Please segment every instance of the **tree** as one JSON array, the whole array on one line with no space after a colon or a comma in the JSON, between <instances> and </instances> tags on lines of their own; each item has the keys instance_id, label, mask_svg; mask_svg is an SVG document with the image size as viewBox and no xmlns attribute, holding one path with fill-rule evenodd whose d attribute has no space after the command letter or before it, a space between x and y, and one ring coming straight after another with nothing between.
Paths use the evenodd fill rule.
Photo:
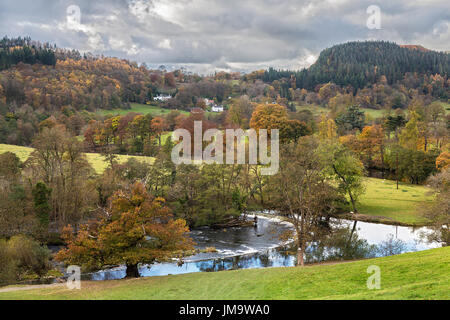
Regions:
<instances>
[{"instance_id":1,"label":"tree","mask_svg":"<svg viewBox=\"0 0 450 320\"><path fill-rule=\"evenodd\" d=\"M437 175L431 177L428 181L429 185L437 192L437 200L432 204L427 206L423 212L426 218L432 222L431 227L434 233L427 235L429 240L439 242L446 246L450 246L450 168L447 168Z\"/></svg>"},{"instance_id":2,"label":"tree","mask_svg":"<svg viewBox=\"0 0 450 320\"><path fill-rule=\"evenodd\" d=\"M252 116L254 108L253 104L247 96L242 96L231 103L231 106L227 112L227 122L233 126L243 129L249 129L249 122Z\"/></svg>"},{"instance_id":3,"label":"tree","mask_svg":"<svg viewBox=\"0 0 450 320\"><path fill-rule=\"evenodd\" d=\"M322 115L320 124L319 125L319 138L321 141L328 140L332 140L336 138L337 138L337 129L335 121L333 119L329 119L324 115Z\"/></svg>"},{"instance_id":4,"label":"tree","mask_svg":"<svg viewBox=\"0 0 450 320\"><path fill-rule=\"evenodd\" d=\"M399 152L400 148L399 141L399 133L401 128L405 126L407 120L401 115L399 114L395 116L388 116L384 124L388 135L388 139L391 140L391 133L394 132L395 136L395 140L393 144L391 144L391 148L395 154L395 163L396 181L397 191L399 188Z\"/></svg>"},{"instance_id":5,"label":"tree","mask_svg":"<svg viewBox=\"0 0 450 320\"><path fill-rule=\"evenodd\" d=\"M450 152L445 152L445 151L437 158L436 163L437 170L438 169L445 169L443 170L450 168Z\"/></svg>"},{"instance_id":6,"label":"tree","mask_svg":"<svg viewBox=\"0 0 450 320\"><path fill-rule=\"evenodd\" d=\"M61 228L69 223L77 223L85 214L89 212L94 201L94 193L88 179L94 171L83 153L83 148L82 143L68 133L64 127L57 126L50 129L45 128L35 139L33 143L35 150L30 156L27 162L27 168L32 169L27 171L33 184L43 182L47 186L52 189L50 205L52 209L50 218L52 222L57 222Z\"/></svg>"},{"instance_id":7,"label":"tree","mask_svg":"<svg viewBox=\"0 0 450 320\"><path fill-rule=\"evenodd\" d=\"M297 144L293 143L284 145L280 153L281 157L280 162L280 169L277 174L269 178L268 186L268 192L270 196L270 207L280 212L280 214L286 216L294 226L295 232L295 237L298 248L298 255L297 264L303 266L305 250L308 243L312 241L317 237L321 219L334 211L334 207L333 203L336 198L335 190L327 180L324 171L324 167L316 148L317 142L313 137L305 137L300 139Z\"/></svg>"},{"instance_id":8,"label":"tree","mask_svg":"<svg viewBox=\"0 0 450 320\"><path fill-rule=\"evenodd\" d=\"M349 196L353 212L358 213L357 204L359 197L366 191L363 184L364 168L361 162L347 149L339 143L322 143L320 147L320 153L324 162L328 167L328 173L338 184L338 190L344 195Z\"/></svg>"},{"instance_id":9,"label":"tree","mask_svg":"<svg viewBox=\"0 0 450 320\"><path fill-rule=\"evenodd\" d=\"M401 132L399 136L399 141L401 146L413 150L418 150L419 141L420 137L419 126L419 115L416 111L411 111L410 116L410 120L406 123L405 127Z\"/></svg>"},{"instance_id":10,"label":"tree","mask_svg":"<svg viewBox=\"0 0 450 320\"><path fill-rule=\"evenodd\" d=\"M22 235L17 235L10 238L8 241L0 239L0 285L5 285L26 279L33 275L37 275L39 278L45 275L51 267L50 261L51 253L47 248L42 246L36 241L29 237Z\"/></svg>"},{"instance_id":11,"label":"tree","mask_svg":"<svg viewBox=\"0 0 450 320\"><path fill-rule=\"evenodd\" d=\"M358 137L360 144L360 148L359 153L360 157L366 165L366 167L373 167L375 166L379 168L384 169L384 155L385 151L384 140L385 134L383 128L379 125L373 125L364 127L361 133Z\"/></svg>"},{"instance_id":12,"label":"tree","mask_svg":"<svg viewBox=\"0 0 450 320\"><path fill-rule=\"evenodd\" d=\"M447 134L448 136L448 131L445 124L445 114L446 114L444 106L438 101L435 101L428 106L425 110L425 122L422 126L428 129L433 136L435 140L435 146L439 149L441 146L441 139L445 138Z\"/></svg>"},{"instance_id":13,"label":"tree","mask_svg":"<svg viewBox=\"0 0 450 320\"><path fill-rule=\"evenodd\" d=\"M360 110L358 106L349 106L345 112L336 118L336 123L341 133L349 132L355 129L362 130L364 126L365 120L365 113Z\"/></svg>"},{"instance_id":14,"label":"tree","mask_svg":"<svg viewBox=\"0 0 450 320\"><path fill-rule=\"evenodd\" d=\"M259 132L260 129L268 129L268 135L270 135L270 130L275 129L280 130L280 140L284 143L291 141L295 141L302 136L304 136L311 133L311 130L305 123L298 120L293 120L289 119L286 107L276 104L261 104L256 107L251 119L250 124L251 127Z\"/></svg>"},{"instance_id":15,"label":"tree","mask_svg":"<svg viewBox=\"0 0 450 320\"><path fill-rule=\"evenodd\" d=\"M287 111L286 107L276 104L259 104L255 109L252 115L250 123L251 128L258 130L261 129L265 129L269 130L274 129L280 129L283 125L286 120L287 122Z\"/></svg>"},{"instance_id":16,"label":"tree","mask_svg":"<svg viewBox=\"0 0 450 320\"><path fill-rule=\"evenodd\" d=\"M7 181L11 182L15 180L17 178L21 171L21 162L20 160L14 153L10 152L5 152L7 153L0 154L0 179L4 179Z\"/></svg>"},{"instance_id":17,"label":"tree","mask_svg":"<svg viewBox=\"0 0 450 320\"><path fill-rule=\"evenodd\" d=\"M229 223L235 223L243 212L242 208L246 206L246 202L248 198L246 189L239 186L239 178L243 170L243 165L229 165L205 164L200 168L194 165L181 165L177 167L176 175L174 183L171 187L169 199L171 204L178 215L189 221L190 225L199 226L209 225L210 226L218 226L225 225ZM238 193L240 198L237 197Z\"/></svg>"},{"instance_id":18,"label":"tree","mask_svg":"<svg viewBox=\"0 0 450 320\"><path fill-rule=\"evenodd\" d=\"M405 126L406 122L406 119L401 115L398 115L394 116L389 116L387 117L384 125L386 129L389 138L391 134L393 131L395 134L396 140L398 137L399 129Z\"/></svg>"},{"instance_id":19,"label":"tree","mask_svg":"<svg viewBox=\"0 0 450 320\"><path fill-rule=\"evenodd\" d=\"M436 161L438 154L436 150L433 150L426 152L419 150L413 150L405 148L398 146L400 147L391 148L390 152L386 154L386 162L389 168L396 171L399 179L408 179L410 183L419 184L425 181L432 174L436 172Z\"/></svg>"},{"instance_id":20,"label":"tree","mask_svg":"<svg viewBox=\"0 0 450 320\"><path fill-rule=\"evenodd\" d=\"M168 128L168 126L164 118L159 117L155 117L151 122L151 128L153 132L157 135L159 143L160 148L162 144L162 143L161 139L162 135Z\"/></svg>"},{"instance_id":21,"label":"tree","mask_svg":"<svg viewBox=\"0 0 450 320\"><path fill-rule=\"evenodd\" d=\"M67 249L63 249L57 254L56 259L67 264L77 264L88 270L100 269L109 265L126 264L126 277L139 277L138 263L152 264L157 261L161 261L175 256L183 251L192 249L193 242L188 236L189 231L184 220L180 219L175 220L165 204L165 200L161 198L152 198L147 192L144 185L140 183L135 183L129 192L119 191L115 193L111 200L111 210L101 221L82 226L75 236L71 226L66 227L64 231L64 238L67 244Z\"/></svg>"},{"instance_id":22,"label":"tree","mask_svg":"<svg viewBox=\"0 0 450 320\"><path fill-rule=\"evenodd\" d=\"M49 203L52 190L44 184L46 183L38 182L34 187L32 191L34 201L34 205L35 213L42 227L48 227L50 219L51 209L50 203Z\"/></svg>"}]
</instances>

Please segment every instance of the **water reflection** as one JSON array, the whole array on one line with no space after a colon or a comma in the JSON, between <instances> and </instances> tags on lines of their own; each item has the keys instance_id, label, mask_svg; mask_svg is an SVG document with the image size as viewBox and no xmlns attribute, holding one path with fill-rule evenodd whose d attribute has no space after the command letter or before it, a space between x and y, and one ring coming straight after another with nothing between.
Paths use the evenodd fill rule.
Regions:
<instances>
[{"instance_id":1,"label":"water reflection","mask_svg":"<svg viewBox=\"0 0 450 320\"><path fill-rule=\"evenodd\" d=\"M276 267L289 267L297 265L296 249L293 244L280 243L279 235L292 227L274 218L260 217L257 228L233 228L226 230L213 230L206 228L192 231L191 235L199 248L215 247L218 252L210 253L201 253L187 258L182 266L178 266L176 262L172 263L160 263L149 266L141 266L140 271L142 277L201 272L213 272L229 270ZM329 225L323 229L330 230L319 240L309 245L305 253L306 263L314 263L326 261L335 261L359 259L390 255L439 247L439 243L427 243L421 239L421 232L427 232L427 228L415 229L411 228L361 222L331 220ZM113 269L85 275L82 279L89 280L105 280L120 279L125 277L125 267L120 267Z\"/></svg>"}]
</instances>

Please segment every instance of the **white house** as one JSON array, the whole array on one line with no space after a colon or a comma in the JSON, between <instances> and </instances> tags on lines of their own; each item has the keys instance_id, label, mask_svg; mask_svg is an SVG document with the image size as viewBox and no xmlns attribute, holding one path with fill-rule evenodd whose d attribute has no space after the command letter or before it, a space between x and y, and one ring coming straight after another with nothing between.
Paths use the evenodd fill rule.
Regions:
<instances>
[{"instance_id":1,"label":"white house","mask_svg":"<svg viewBox=\"0 0 450 320\"><path fill-rule=\"evenodd\" d=\"M159 95L155 97L154 98L155 101L160 101L162 102L170 100L173 97L169 95Z\"/></svg>"},{"instance_id":2,"label":"white house","mask_svg":"<svg viewBox=\"0 0 450 320\"><path fill-rule=\"evenodd\" d=\"M224 107L222 106L217 105L212 107L212 112L215 112L220 113L224 111Z\"/></svg>"},{"instance_id":3,"label":"white house","mask_svg":"<svg viewBox=\"0 0 450 320\"><path fill-rule=\"evenodd\" d=\"M204 101L207 106L211 106L214 105L214 100L210 100L206 98L205 97Z\"/></svg>"}]
</instances>

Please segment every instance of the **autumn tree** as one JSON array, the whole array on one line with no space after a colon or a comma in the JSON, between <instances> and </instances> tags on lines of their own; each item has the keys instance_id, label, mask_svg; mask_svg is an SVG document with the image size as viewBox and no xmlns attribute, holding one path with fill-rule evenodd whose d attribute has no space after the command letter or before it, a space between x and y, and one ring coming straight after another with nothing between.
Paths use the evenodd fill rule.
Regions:
<instances>
[{"instance_id":1,"label":"autumn tree","mask_svg":"<svg viewBox=\"0 0 450 320\"><path fill-rule=\"evenodd\" d=\"M268 130L268 135L270 135L270 130L277 129L280 131L280 139L283 144L292 141L296 141L301 137L310 134L311 130L305 123L298 120L288 118L288 113L286 107L276 104L261 104L256 107L251 119L250 124L251 127L259 132L260 129L264 129Z\"/></svg>"},{"instance_id":2,"label":"autumn tree","mask_svg":"<svg viewBox=\"0 0 450 320\"><path fill-rule=\"evenodd\" d=\"M192 249L193 244L188 235L189 230L184 220L180 219L175 220L162 198L153 198L147 192L144 185L140 183L135 183L129 192L119 191L115 193L111 200L111 209L100 221L87 225L82 226L75 235L71 226L65 227L64 238L67 244L67 248L62 250L57 254L56 259L67 264L74 264L82 266L86 270L97 270L110 265L126 264L126 277L139 277L138 263L150 264L181 255L183 251Z\"/></svg>"},{"instance_id":3,"label":"autumn tree","mask_svg":"<svg viewBox=\"0 0 450 320\"><path fill-rule=\"evenodd\" d=\"M318 134L321 141L329 140L333 140L337 138L337 127L335 121L332 119L327 118L325 115L322 115L321 120L319 124L319 132Z\"/></svg>"},{"instance_id":4,"label":"autumn tree","mask_svg":"<svg viewBox=\"0 0 450 320\"><path fill-rule=\"evenodd\" d=\"M160 148L162 144L162 134L168 129L168 125L165 119L160 117L155 117L151 122L151 128L154 133L158 138Z\"/></svg>"},{"instance_id":5,"label":"autumn tree","mask_svg":"<svg viewBox=\"0 0 450 320\"><path fill-rule=\"evenodd\" d=\"M35 183L42 182L48 187L52 189L50 205L52 209L50 217L50 222L57 222L61 227L71 222L78 222L90 209L93 202L93 191L88 179L93 170L88 162L84 153L82 143L68 133L64 127L59 126L49 129L44 129L35 139L33 143L35 150L30 156L26 163L30 180Z\"/></svg>"},{"instance_id":6,"label":"autumn tree","mask_svg":"<svg viewBox=\"0 0 450 320\"><path fill-rule=\"evenodd\" d=\"M399 141L401 146L408 149L414 150L418 150L420 138L419 123L420 115L416 112L411 110L410 114L410 118L401 132L399 136Z\"/></svg>"},{"instance_id":7,"label":"autumn tree","mask_svg":"<svg viewBox=\"0 0 450 320\"><path fill-rule=\"evenodd\" d=\"M357 138L360 143L360 148L361 148L357 154L359 155L364 164L366 164L366 167L376 167L384 169L385 139L385 134L383 128L379 125L373 125L364 127L361 133Z\"/></svg>"},{"instance_id":8,"label":"autumn tree","mask_svg":"<svg viewBox=\"0 0 450 320\"><path fill-rule=\"evenodd\" d=\"M272 129L279 129L287 119L287 109L283 106L276 104L261 104L256 107L254 111L250 122L250 126L256 130L263 129L271 130Z\"/></svg>"},{"instance_id":9,"label":"autumn tree","mask_svg":"<svg viewBox=\"0 0 450 320\"><path fill-rule=\"evenodd\" d=\"M439 169L445 169L443 170L450 168L450 152L445 151L437 158L436 163L436 167Z\"/></svg>"},{"instance_id":10,"label":"autumn tree","mask_svg":"<svg viewBox=\"0 0 450 320\"><path fill-rule=\"evenodd\" d=\"M333 187L326 178L325 173L325 168L317 150L317 142L311 137L305 137L300 139L297 144L291 143L283 146L282 150L280 150L280 171L275 175L270 177L267 188L270 195L270 207L280 212L280 214L286 216L293 225L295 230L295 240L298 247L298 255L297 264L303 266L304 264L304 257L307 244L314 240L318 234L320 221L334 210L334 199L336 199L336 194Z\"/></svg>"},{"instance_id":11,"label":"autumn tree","mask_svg":"<svg viewBox=\"0 0 450 320\"><path fill-rule=\"evenodd\" d=\"M252 116L254 108L253 104L247 96L243 96L232 102L231 106L227 112L227 122L233 126L243 129L248 129L250 120Z\"/></svg>"}]
</instances>

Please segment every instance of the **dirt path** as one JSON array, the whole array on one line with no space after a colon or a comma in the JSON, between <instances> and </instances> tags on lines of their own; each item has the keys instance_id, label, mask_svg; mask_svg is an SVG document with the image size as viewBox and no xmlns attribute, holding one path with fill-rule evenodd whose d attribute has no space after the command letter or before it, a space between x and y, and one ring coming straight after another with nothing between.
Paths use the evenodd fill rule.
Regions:
<instances>
[{"instance_id":1,"label":"dirt path","mask_svg":"<svg viewBox=\"0 0 450 320\"><path fill-rule=\"evenodd\" d=\"M42 289L59 287L63 286L66 284L56 283L58 284L40 285L33 285L17 287L9 287L2 289L0 289L0 293L5 293L9 292L22 291L37 289Z\"/></svg>"}]
</instances>

